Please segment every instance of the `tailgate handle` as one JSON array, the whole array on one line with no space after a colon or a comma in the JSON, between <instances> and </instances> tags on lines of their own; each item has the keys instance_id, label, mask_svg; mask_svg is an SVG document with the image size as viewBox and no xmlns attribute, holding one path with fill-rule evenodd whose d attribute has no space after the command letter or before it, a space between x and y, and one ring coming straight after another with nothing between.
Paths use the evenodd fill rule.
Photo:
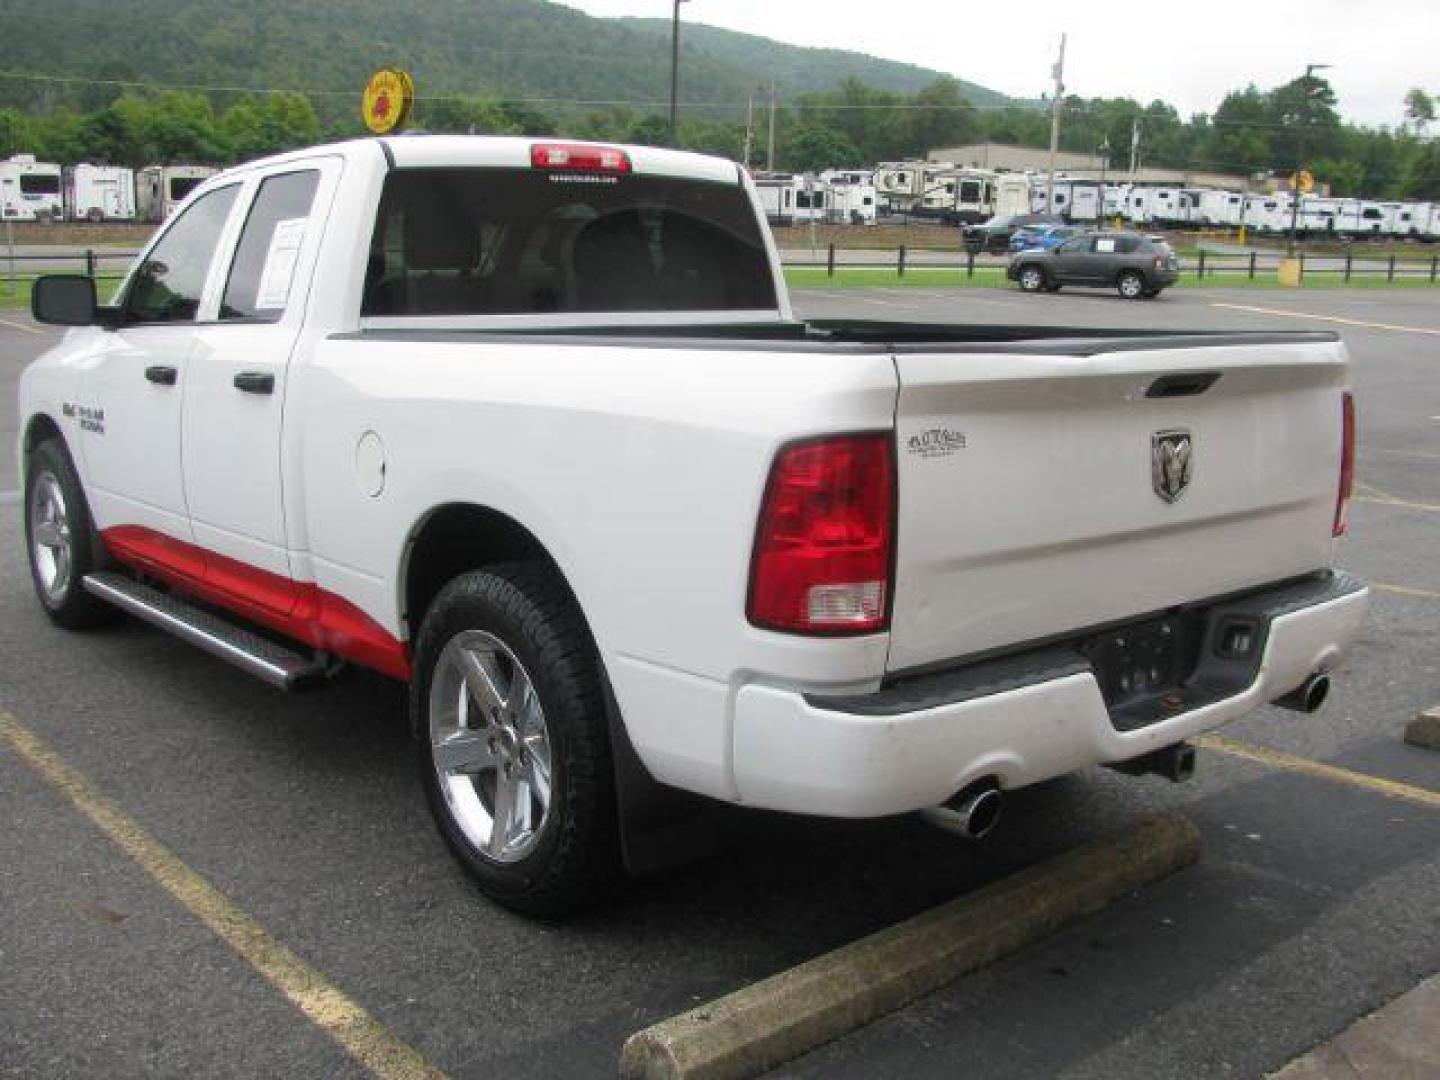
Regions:
<instances>
[{"instance_id":1,"label":"tailgate handle","mask_svg":"<svg viewBox=\"0 0 1440 1080\"><path fill-rule=\"evenodd\" d=\"M1151 383L1146 392L1146 398L1169 398L1195 396L1204 393L1222 376L1220 372L1202 372L1169 375L1161 376Z\"/></svg>"}]
</instances>

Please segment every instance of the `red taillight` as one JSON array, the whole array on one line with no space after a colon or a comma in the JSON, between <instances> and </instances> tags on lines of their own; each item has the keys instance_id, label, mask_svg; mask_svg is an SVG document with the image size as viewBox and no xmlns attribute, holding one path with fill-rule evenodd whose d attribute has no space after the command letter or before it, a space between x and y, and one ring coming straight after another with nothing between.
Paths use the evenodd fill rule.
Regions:
<instances>
[{"instance_id":1,"label":"red taillight","mask_svg":"<svg viewBox=\"0 0 1440 1080\"><path fill-rule=\"evenodd\" d=\"M793 445L780 451L772 468L760 516L754 552L747 615L754 625L773 630L801 633L865 633L883 630L888 623L894 502L892 437L887 433L873 433L831 437Z\"/></svg>"},{"instance_id":2,"label":"red taillight","mask_svg":"<svg viewBox=\"0 0 1440 1080\"><path fill-rule=\"evenodd\" d=\"M531 146L531 157L532 167L541 169L626 174L632 172L632 164L628 154L620 148L583 144L561 143L538 143Z\"/></svg>"},{"instance_id":3,"label":"red taillight","mask_svg":"<svg viewBox=\"0 0 1440 1080\"><path fill-rule=\"evenodd\" d=\"M1345 392L1342 397L1342 442L1338 493L1332 534L1336 537L1344 535L1348 527L1348 515L1354 480L1355 440L1355 414L1353 393Z\"/></svg>"}]
</instances>

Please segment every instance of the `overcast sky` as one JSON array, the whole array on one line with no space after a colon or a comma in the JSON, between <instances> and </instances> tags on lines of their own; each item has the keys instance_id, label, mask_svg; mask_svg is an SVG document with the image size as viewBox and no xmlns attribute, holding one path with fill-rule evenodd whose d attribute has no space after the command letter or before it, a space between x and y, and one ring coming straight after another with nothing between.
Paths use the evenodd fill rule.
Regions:
<instances>
[{"instance_id":1,"label":"overcast sky","mask_svg":"<svg viewBox=\"0 0 1440 1080\"><path fill-rule=\"evenodd\" d=\"M846 48L944 71L1010 95L1036 98L1045 91L1061 31L1067 32L1066 91L1086 97L1130 96L1145 102L1161 97L1186 115L1213 111L1226 92L1252 81L1264 89L1299 76L1309 62L1334 65L1323 74L1335 87L1343 116L1358 123L1394 125L1401 119L1403 94L1415 85L1440 93L1440 0L1293 0L1289 3L1254 0L1167 0L1137 4L1089 3L1031 0L1020 3L913 0L888 4L873 0L690 0L682 5L682 19L757 34L800 45ZM562 0L592 15L671 16L671 0Z\"/></svg>"}]
</instances>

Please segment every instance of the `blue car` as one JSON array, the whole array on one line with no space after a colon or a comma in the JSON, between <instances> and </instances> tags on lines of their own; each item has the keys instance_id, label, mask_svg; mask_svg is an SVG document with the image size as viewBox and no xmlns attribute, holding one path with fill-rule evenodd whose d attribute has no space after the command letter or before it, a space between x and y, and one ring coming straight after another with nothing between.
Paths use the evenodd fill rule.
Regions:
<instances>
[{"instance_id":1,"label":"blue car","mask_svg":"<svg viewBox=\"0 0 1440 1080\"><path fill-rule=\"evenodd\" d=\"M1009 242L1010 252L1035 249L1049 250L1056 247L1065 240L1082 232L1078 227L1061 225L1035 225L1021 228L1014 233Z\"/></svg>"}]
</instances>

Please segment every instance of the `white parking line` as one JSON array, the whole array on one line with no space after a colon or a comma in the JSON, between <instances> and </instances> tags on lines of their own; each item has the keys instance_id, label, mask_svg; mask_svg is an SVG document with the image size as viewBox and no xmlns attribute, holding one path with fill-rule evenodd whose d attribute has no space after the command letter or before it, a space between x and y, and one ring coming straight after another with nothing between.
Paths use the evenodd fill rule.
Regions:
<instances>
[{"instance_id":1,"label":"white parking line","mask_svg":"<svg viewBox=\"0 0 1440 1080\"><path fill-rule=\"evenodd\" d=\"M1440 328L1430 328L1364 321L1338 316L1317 314L1293 310L1215 302L1211 302L1212 307L1246 312L1327 322L1364 328L1400 332L1416 333L1440 336Z\"/></svg>"}]
</instances>

